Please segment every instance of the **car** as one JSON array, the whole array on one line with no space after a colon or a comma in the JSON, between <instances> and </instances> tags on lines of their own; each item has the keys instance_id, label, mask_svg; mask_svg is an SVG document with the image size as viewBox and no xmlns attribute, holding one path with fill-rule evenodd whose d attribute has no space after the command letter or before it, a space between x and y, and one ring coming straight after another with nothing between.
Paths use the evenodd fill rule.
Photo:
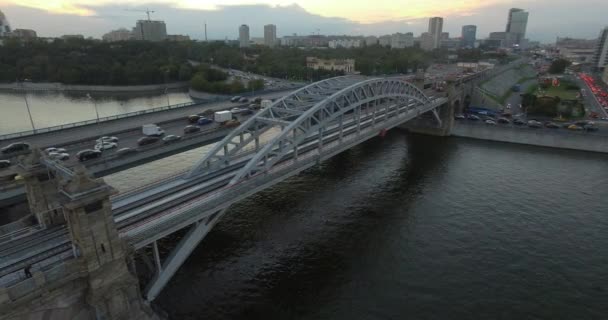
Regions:
<instances>
[{"instance_id":1,"label":"car","mask_svg":"<svg viewBox=\"0 0 608 320\"><path fill-rule=\"evenodd\" d=\"M223 124L224 127L228 127L228 128L232 127L236 127L240 125L240 122L238 120L234 119L227 121Z\"/></svg>"},{"instance_id":2,"label":"car","mask_svg":"<svg viewBox=\"0 0 608 320\"><path fill-rule=\"evenodd\" d=\"M582 131L583 129L582 127L575 124L573 124L567 127L568 130L578 131Z\"/></svg>"},{"instance_id":3,"label":"car","mask_svg":"<svg viewBox=\"0 0 608 320\"><path fill-rule=\"evenodd\" d=\"M53 147L48 147L50 148L47 148L43 151L48 154L55 152L56 152L57 148Z\"/></svg>"},{"instance_id":4,"label":"car","mask_svg":"<svg viewBox=\"0 0 608 320\"><path fill-rule=\"evenodd\" d=\"M101 157L102 153L101 151L97 150L86 149L77 153L76 156L79 161L82 162Z\"/></svg>"},{"instance_id":5,"label":"car","mask_svg":"<svg viewBox=\"0 0 608 320\"><path fill-rule=\"evenodd\" d=\"M248 109L242 109L241 114L244 115L250 115L254 113L254 111L250 109L246 108Z\"/></svg>"},{"instance_id":6,"label":"car","mask_svg":"<svg viewBox=\"0 0 608 320\"><path fill-rule=\"evenodd\" d=\"M213 120L209 119L210 118L200 117L202 118L198 119L197 124L200 125L205 125L213 123Z\"/></svg>"},{"instance_id":7,"label":"car","mask_svg":"<svg viewBox=\"0 0 608 320\"><path fill-rule=\"evenodd\" d=\"M510 123L509 119L502 117L498 119L497 122L503 124L508 124Z\"/></svg>"},{"instance_id":8,"label":"car","mask_svg":"<svg viewBox=\"0 0 608 320\"><path fill-rule=\"evenodd\" d=\"M166 144L178 141L181 139L181 136L173 135L167 135L162 139L165 144Z\"/></svg>"},{"instance_id":9,"label":"car","mask_svg":"<svg viewBox=\"0 0 608 320\"><path fill-rule=\"evenodd\" d=\"M184 134L188 134L198 132L202 129L200 127L192 125L190 125L185 127L184 128Z\"/></svg>"},{"instance_id":10,"label":"car","mask_svg":"<svg viewBox=\"0 0 608 320\"><path fill-rule=\"evenodd\" d=\"M481 120L479 116L471 114L467 116L467 119L475 121L477 121Z\"/></svg>"},{"instance_id":11,"label":"car","mask_svg":"<svg viewBox=\"0 0 608 320\"><path fill-rule=\"evenodd\" d=\"M464 115L460 114L456 115L455 114L455 119L458 120L462 120L466 118Z\"/></svg>"},{"instance_id":12,"label":"car","mask_svg":"<svg viewBox=\"0 0 608 320\"><path fill-rule=\"evenodd\" d=\"M9 145L0 149L1 154L8 154L20 152L30 150L31 147L30 144L23 142L17 142Z\"/></svg>"},{"instance_id":13,"label":"car","mask_svg":"<svg viewBox=\"0 0 608 320\"><path fill-rule=\"evenodd\" d=\"M255 110L260 109L261 105L256 103L253 103L249 105L248 108L252 110Z\"/></svg>"},{"instance_id":14,"label":"car","mask_svg":"<svg viewBox=\"0 0 608 320\"><path fill-rule=\"evenodd\" d=\"M493 120L488 119L484 121L485 124L492 125L496 125L496 122Z\"/></svg>"},{"instance_id":15,"label":"car","mask_svg":"<svg viewBox=\"0 0 608 320\"><path fill-rule=\"evenodd\" d=\"M528 126L528 127L533 128L542 128L542 123L539 122L535 120L531 120L527 122Z\"/></svg>"},{"instance_id":16,"label":"car","mask_svg":"<svg viewBox=\"0 0 608 320\"><path fill-rule=\"evenodd\" d=\"M202 117L199 115L191 115L189 116L188 116L187 120L189 121L187 122L193 123L197 123L197 121Z\"/></svg>"},{"instance_id":17,"label":"car","mask_svg":"<svg viewBox=\"0 0 608 320\"><path fill-rule=\"evenodd\" d=\"M237 108L233 108L229 111L233 114L238 114L244 111L246 109Z\"/></svg>"},{"instance_id":18,"label":"car","mask_svg":"<svg viewBox=\"0 0 608 320\"><path fill-rule=\"evenodd\" d=\"M262 100L262 99L261 97L257 97L251 100L256 104L260 104Z\"/></svg>"},{"instance_id":19,"label":"car","mask_svg":"<svg viewBox=\"0 0 608 320\"><path fill-rule=\"evenodd\" d=\"M98 150L103 151L115 148L117 148L118 144L114 142L103 142L95 145L94 149Z\"/></svg>"},{"instance_id":20,"label":"car","mask_svg":"<svg viewBox=\"0 0 608 320\"><path fill-rule=\"evenodd\" d=\"M118 143L119 139L117 137L113 136L102 136L96 140L97 144L100 144L105 142Z\"/></svg>"},{"instance_id":21,"label":"car","mask_svg":"<svg viewBox=\"0 0 608 320\"><path fill-rule=\"evenodd\" d=\"M2 169L7 168L11 166L11 162L8 160L0 160L0 169Z\"/></svg>"},{"instance_id":22,"label":"car","mask_svg":"<svg viewBox=\"0 0 608 320\"><path fill-rule=\"evenodd\" d=\"M547 122L546 124L545 122L545 127L552 129L557 129L561 127L555 123L551 122Z\"/></svg>"},{"instance_id":23,"label":"car","mask_svg":"<svg viewBox=\"0 0 608 320\"><path fill-rule=\"evenodd\" d=\"M142 146L156 143L156 142L160 141L160 138L155 136L148 136L138 139L137 144L140 146Z\"/></svg>"},{"instance_id":24,"label":"car","mask_svg":"<svg viewBox=\"0 0 608 320\"><path fill-rule=\"evenodd\" d=\"M233 102L237 102L242 98L239 96L235 96L231 98L230 101Z\"/></svg>"},{"instance_id":25,"label":"car","mask_svg":"<svg viewBox=\"0 0 608 320\"><path fill-rule=\"evenodd\" d=\"M588 124L593 124L586 120L579 120L581 121L576 121L574 124L578 126L584 126Z\"/></svg>"},{"instance_id":26,"label":"car","mask_svg":"<svg viewBox=\"0 0 608 320\"><path fill-rule=\"evenodd\" d=\"M561 126L561 127L566 129L572 125L574 124L571 123L563 123Z\"/></svg>"},{"instance_id":27,"label":"car","mask_svg":"<svg viewBox=\"0 0 608 320\"><path fill-rule=\"evenodd\" d=\"M68 153L51 152L50 154L49 152L49 158L53 159L54 160L60 160L64 161L69 159L70 157Z\"/></svg>"},{"instance_id":28,"label":"car","mask_svg":"<svg viewBox=\"0 0 608 320\"><path fill-rule=\"evenodd\" d=\"M61 153L67 153L67 150L64 148L56 148L54 152Z\"/></svg>"},{"instance_id":29,"label":"car","mask_svg":"<svg viewBox=\"0 0 608 320\"><path fill-rule=\"evenodd\" d=\"M126 147L127 148L122 148L116 151L116 155L121 157L124 156L136 153L139 152L135 149Z\"/></svg>"},{"instance_id":30,"label":"car","mask_svg":"<svg viewBox=\"0 0 608 320\"><path fill-rule=\"evenodd\" d=\"M511 105L509 102L506 107L506 109L511 109Z\"/></svg>"},{"instance_id":31,"label":"car","mask_svg":"<svg viewBox=\"0 0 608 320\"><path fill-rule=\"evenodd\" d=\"M588 125L590 124L583 126L583 129L586 131L590 132L594 132L599 131L599 128L593 125Z\"/></svg>"},{"instance_id":32,"label":"car","mask_svg":"<svg viewBox=\"0 0 608 320\"><path fill-rule=\"evenodd\" d=\"M243 103L247 103L249 100L245 97L243 97L239 99L238 102Z\"/></svg>"}]
</instances>

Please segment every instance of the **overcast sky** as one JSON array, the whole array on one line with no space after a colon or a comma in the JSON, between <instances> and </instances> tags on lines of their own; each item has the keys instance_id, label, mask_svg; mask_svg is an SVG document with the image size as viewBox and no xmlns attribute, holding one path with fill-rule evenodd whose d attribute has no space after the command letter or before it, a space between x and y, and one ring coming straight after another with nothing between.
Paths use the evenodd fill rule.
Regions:
<instances>
[{"instance_id":1,"label":"overcast sky","mask_svg":"<svg viewBox=\"0 0 608 320\"><path fill-rule=\"evenodd\" d=\"M530 12L527 33L528 38L545 42L553 42L557 36L596 38L601 28L608 25L608 0L511 0L477 0L473 1L435 0L403 1L389 0L308 0L297 1L269 0L179 0L171 1L143 0L0 0L0 10L4 12L13 28L35 29L40 36L59 36L65 34L81 34L98 38L108 31L122 27L132 29L136 20L145 18L145 12L138 12L148 7L156 12L151 14L152 19L165 20L169 34L188 34L194 39L204 38L203 25L206 20L209 39L235 39L238 35L238 26L243 23L250 25L251 37L263 37L263 25L271 23L277 25L277 36L296 34L307 35L318 32L328 35L379 35L397 32L413 32L416 36L428 28L428 16L444 16L444 31L450 32L450 36L460 36L461 25L472 24L478 25L478 38L486 37L491 31L504 31L509 7L520 7Z\"/></svg>"}]
</instances>

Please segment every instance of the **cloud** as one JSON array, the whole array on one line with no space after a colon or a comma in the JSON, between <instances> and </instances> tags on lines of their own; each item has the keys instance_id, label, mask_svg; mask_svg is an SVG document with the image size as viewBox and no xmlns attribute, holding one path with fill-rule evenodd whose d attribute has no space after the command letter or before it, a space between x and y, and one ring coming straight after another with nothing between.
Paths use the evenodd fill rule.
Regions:
<instances>
[{"instance_id":1,"label":"cloud","mask_svg":"<svg viewBox=\"0 0 608 320\"><path fill-rule=\"evenodd\" d=\"M199 2L194 0L156 1L118 3L114 0L82 0L76 1L46 0L0 0L0 5L14 27L36 29L41 36L58 36L64 34L81 33L87 36L99 37L104 33L120 27L132 28L136 20L146 18L146 13L126 10L144 10L148 7L153 10L152 19L165 20L169 34L187 34L196 39L203 39L203 23L207 22L208 34L211 39L235 39L238 35L238 26L244 23L249 25L253 37L263 37L263 25L271 23L277 25L278 36L295 34L306 35L320 30L321 34L369 35L379 35L397 32L412 32L417 35L427 30L429 16L445 16L444 29L454 36L459 36L461 26L467 24L478 24L478 37L485 37L489 32L505 30L508 9L513 6L524 8L530 12L528 34L531 39L553 41L557 35L593 38L605 24L604 14L608 9L608 1L598 0L583 0L573 3L569 0L540 0L533 2L522 0L507 2L502 0L472 1L452 1L438 0L410 1L395 6L395 0L390 1L395 10L387 14L386 9L389 4L386 0L374 0L372 5L368 1L352 0L345 5L345 1L309 0L296 3L291 0L217 0L205 1L207 9L194 8ZM355 13L367 8L367 16L358 18ZM343 11L335 8L336 4L347 8ZM18 5L7 1L20 1Z\"/></svg>"}]
</instances>

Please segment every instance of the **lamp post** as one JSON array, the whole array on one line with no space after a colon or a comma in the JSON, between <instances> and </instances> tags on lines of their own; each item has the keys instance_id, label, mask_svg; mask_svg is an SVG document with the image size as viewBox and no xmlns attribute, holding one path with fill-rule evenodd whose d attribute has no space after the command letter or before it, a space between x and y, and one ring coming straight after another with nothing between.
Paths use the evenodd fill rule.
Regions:
<instances>
[{"instance_id":1,"label":"lamp post","mask_svg":"<svg viewBox=\"0 0 608 320\"><path fill-rule=\"evenodd\" d=\"M167 101L167 105L168 109L170 107L170 103L168 91L169 90L168 85L168 80L169 70L166 70L165 73L165 93Z\"/></svg>"},{"instance_id":2,"label":"lamp post","mask_svg":"<svg viewBox=\"0 0 608 320\"><path fill-rule=\"evenodd\" d=\"M98 124L100 120L99 118L99 115L97 106L96 102L92 97L89 92L88 94L87 92L87 98L93 102L95 111L96 113L96 119Z\"/></svg>"},{"instance_id":3,"label":"lamp post","mask_svg":"<svg viewBox=\"0 0 608 320\"><path fill-rule=\"evenodd\" d=\"M27 92L25 88L25 86L23 82L21 82L21 87L23 91L23 95L26 106L28 113L28 114L32 128L32 129L34 132L36 131L33 119L29 105L27 98Z\"/></svg>"}]
</instances>

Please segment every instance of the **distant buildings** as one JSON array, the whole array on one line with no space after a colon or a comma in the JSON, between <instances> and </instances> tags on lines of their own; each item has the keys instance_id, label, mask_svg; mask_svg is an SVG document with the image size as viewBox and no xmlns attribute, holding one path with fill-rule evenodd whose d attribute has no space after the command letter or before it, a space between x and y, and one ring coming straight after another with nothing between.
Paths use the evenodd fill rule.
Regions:
<instances>
[{"instance_id":1,"label":"distant buildings","mask_svg":"<svg viewBox=\"0 0 608 320\"><path fill-rule=\"evenodd\" d=\"M608 27L605 27L600 33L600 35L597 41L595 53L592 60L593 66L598 69L603 70L608 69L606 66L608 63Z\"/></svg>"},{"instance_id":2,"label":"distant buildings","mask_svg":"<svg viewBox=\"0 0 608 320\"><path fill-rule=\"evenodd\" d=\"M316 70L320 69L327 70L343 71L343 72L348 74L355 73L355 59L322 59L314 57L307 57L306 60L307 64L307 68Z\"/></svg>"},{"instance_id":3,"label":"distant buildings","mask_svg":"<svg viewBox=\"0 0 608 320\"><path fill-rule=\"evenodd\" d=\"M167 35L167 36L166 40L171 41L180 42L185 41L189 41L191 40L189 36L187 35Z\"/></svg>"},{"instance_id":4,"label":"distant buildings","mask_svg":"<svg viewBox=\"0 0 608 320\"><path fill-rule=\"evenodd\" d=\"M374 36L367 36L366 38L365 36L364 42L366 46L373 46L378 44L378 37Z\"/></svg>"},{"instance_id":5,"label":"distant buildings","mask_svg":"<svg viewBox=\"0 0 608 320\"><path fill-rule=\"evenodd\" d=\"M429 19L429 23L428 32L433 38L432 49L430 50L434 49L439 48L442 34L443 22L443 18L439 17L433 17Z\"/></svg>"},{"instance_id":6,"label":"distant buildings","mask_svg":"<svg viewBox=\"0 0 608 320\"><path fill-rule=\"evenodd\" d=\"M6 17L3 13L4 12L0 11L0 37L4 37L9 35L11 31L11 28L9 23Z\"/></svg>"},{"instance_id":7,"label":"distant buildings","mask_svg":"<svg viewBox=\"0 0 608 320\"><path fill-rule=\"evenodd\" d=\"M513 43L508 45L521 45L525 37L529 13L524 11L523 9L515 8L510 8L509 13L508 20L505 32L512 34L511 35Z\"/></svg>"},{"instance_id":8,"label":"distant buildings","mask_svg":"<svg viewBox=\"0 0 608 320\"><path fill-rule=\"evenodd\" d=\"M249 27L246 25L244 24L239 27L239 47L244 48L249 47L250 36L249 33Z\"/></svg>"},{"instance_id":9,"label":"distant buildings","mask_svg":"<svg viewBox=\"0 0 608 320\"><path fill-rule=\"evenodd\" d=\"M392 38L392 36L390 35L383 35L385 36L380 36L378 40L379 41L379 45L383 47L391 46Z\"/></svg>"},{"instance_id":10,"label":"distant buildings","mask_svg":"<svg viewBox=\"0 0 608 320\"><path fill-rule=\"evenodd\" d=\"M25 40L29 40L37 38L37 34L36 31L29 29L14 29L10 34L11 38L12 37L20 38Z\"/></svg>"},{"instance_id":11,"label":"distant buildings","mask_svg":"<svg viewBox=\"0 0 608 320\"><path fill-rule=\"evenodd\" d=\"M391 40L391 48L396 49L401 49L411 47L415 46L414 45L414 38L413 33L409 32L404 34L402 33L396 33L392 35Z\"/></svg>"},{"instance_id":12,"label":"distant buildings","mask_svg":"<svg viewBox=\"0 0 608 320\"><path fill-rule=\"evenodd\" d=\"M567 38L560 38L558 37L556 41L555 47L557 52L559 56L570 61L575 62L591 62L595 53L596 49L596 40L579 39Z\"/></svg>"},{"instance_id":13,"label":"distant buildings","mask_svg":"<svg viewBox=\"0 0 608 320\"><path fill-rule=\"evenodd\" d=\"M300 47L308 48L321 47L327 47L329 43L328 37L321 35L299 36L294 34L293 36L286 36L281 39L281 46Z\"/></svg>"},{"instance_id":14,"label":"distant buildings","mask_svg":"<svg viewBox=\"0 0 608 320\"><path fill-rule=\"evenodd\" d=\"M421 34L420 39L420 48L425 51L431 51L436 48L435 43L435 36L428 32L426 32Z\"/></svg>"},{"instance_id":15,"label":"distant buildings","mask_svg":"<svg viewBox=\"0 0 608 320\"><path fill-rule=\"evenodd\" d=\"M167 36L165 21L145 20L138 20L135 27L132 32L133 36L133 39L137 40L152 41L161 41L166 40Z\"/></svg>"},{"instance_id":16,"label":"distant buildings","mask_svg":"<svg viewBox=\"0 0 608 320\"><path fill-rule=\"evenodd\" d=\"M114 30L107 33L102 36L102 40L108 42L126 41L132 39L132 32L124 28Z\"/></svg>"},{"instance_id":17,"label":"distant buildings","mask_svg":"<svg viewBox=\"0 0 608 320\"><path fill-rule=\"evenodd\" d=\"M461 33L462 41L462 47L467 48L473 48L475 47L476 35L477 27L474 25L466 25L462 27L462 35Z\"/></svg>"},{"instance_id":18,"label":"distant buildings","mask_svg":"<svg viewBox=\"0 0 608 320\"><path fill-rule=\"evenodd\" d=\"M333 39L335 40L330 40L328 43L328 47L333 49L341 47L344 48L358 48L362 46L361 40L359 39Z\"/></svg>"},{"instance_id":19,"label":"distant buildings","mask_svg":"<svg viewBox=\"0 0 608 320\"><path fill-rule=\"evenodd\" d=\"M84 35L80 34L68 34L66 35L62 35L60 38L64 40L69 40L73 39L84 40Z\"/></svg>"},{"instance_id":20,"label":"distant buildings","mask_svg":"<svg viewBox=\"0 0 608 320\"><path fill-rule=\"evenodd\" d=\"M273 47L275 46L277 41L276 30L276 25L272 24L270 24L264 26L264 44L269 47Z\"/></svg>"}]
</instances>

